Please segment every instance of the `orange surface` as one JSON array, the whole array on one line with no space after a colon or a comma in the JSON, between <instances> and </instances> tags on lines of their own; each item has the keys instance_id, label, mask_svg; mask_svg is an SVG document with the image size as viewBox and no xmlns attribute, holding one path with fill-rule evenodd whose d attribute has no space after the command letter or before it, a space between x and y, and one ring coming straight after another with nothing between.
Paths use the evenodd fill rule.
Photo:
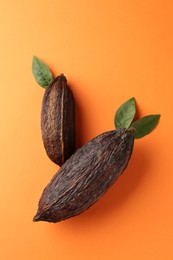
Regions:
<instances>
[{"instance_id":1,"label":"orange surface","mask_svg":"<svg viewBox=\"0 0 173 260\"><path fill-rule=\"evenodd\" d=\"M173 140L172 134L173 80L173 4L171 0L163 1L111 0L105 1L93 0L75 1L55 0L34 1L9 0L0 2L0 80L1 84L0 107L0 156L1 160L0 181L0 260L7 260L15 259L20 260L99 260L173 260L173 174L172 170ZM158 112L162 115L159 125L151 134L143 139L136 141L133 155L128 168L118 181L101 200L87 211L79 216L57 224L50 224L45 222L33 223L32 219L37 209L37 204L42 191L58 168L47 157L41 140L40 123L40 115L41 105L44 89L38 86L31 73L32 55L37 56L48 64L56 76L62 72L66 75L76 98L77 108L77 142L80 146L100 133L114 128L113 120L115 110L125 101L133 96L137 99L138 112L141 116Z\"/></svg>"}]
</instances>

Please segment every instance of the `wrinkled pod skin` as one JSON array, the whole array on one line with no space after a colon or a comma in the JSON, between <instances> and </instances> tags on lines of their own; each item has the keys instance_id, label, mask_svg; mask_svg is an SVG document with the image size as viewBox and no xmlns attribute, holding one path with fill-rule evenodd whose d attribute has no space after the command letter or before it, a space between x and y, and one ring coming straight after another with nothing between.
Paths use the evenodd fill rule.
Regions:
<instances>
[{"instance_id":1,"label":"wrinkled pod skin","mask_svg":"<svg viewBox=\"0 0 173 260\"><path fill-rule=\"evenodd\" d=\"M127 166L132 153L134 141L131 130L119 129L103 133L96 137L75 152L63 165L59 171L55 174L53 178L44 190L39 202L37 214L35 216L33 220L36 221L58 222L69 218L79 214L86 210L100 198L112 185L122 173Z\"/></svg>"},{"instance_id":2,"label":"wrinkled pod skin","mask_svg":"<svg viewBox=\"0 0 173 260\"><path fill-rule=\"evenodd\" d=\"M45 93L43 98L41 116L41 124L42 138L45 149L48 156L52 161L60 166L74 153L75 149L75 103L72 91L67 84L67 80L63 74L61 74L46 88Z\"/></svg>"}]
</instances>

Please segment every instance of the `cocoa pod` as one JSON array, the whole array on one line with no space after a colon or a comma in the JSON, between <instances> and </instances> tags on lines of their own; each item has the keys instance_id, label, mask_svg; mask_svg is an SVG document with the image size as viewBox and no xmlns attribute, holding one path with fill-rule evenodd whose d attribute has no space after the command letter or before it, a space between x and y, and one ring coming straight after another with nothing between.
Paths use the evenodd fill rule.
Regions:
<instances>
[{"instance_id":1,"label":"cocoa pod","mask_svg":"<svg viewBox=\"0 0 173 260\"><path fill-rule=\"evenodd\" d=\"M122 173L127 166L133 150L134 139L131 129L119 129L103 133L96 137L75 152L63 165L59 171L55 174L53 178L44 190L39 202L37 214L35 216L33 220L36 221L58 222L79 214L87 209L99 199L112 185Z\"/></svg>"},{"instance_id":2,"label":"cocoa pod","mask_svg":"<svg viewBox=\"0 0 173 260\"><path fill-rule=\"evenodd\" d=\"M45 149L48 156L52 161L60 166L74 153L75 149L75 103L72 91L67 84L67 80L63 74L61 74L46 88L45 93L43 98L41 116L41 124L42 138Z\"/></svg>"}]
</instances>

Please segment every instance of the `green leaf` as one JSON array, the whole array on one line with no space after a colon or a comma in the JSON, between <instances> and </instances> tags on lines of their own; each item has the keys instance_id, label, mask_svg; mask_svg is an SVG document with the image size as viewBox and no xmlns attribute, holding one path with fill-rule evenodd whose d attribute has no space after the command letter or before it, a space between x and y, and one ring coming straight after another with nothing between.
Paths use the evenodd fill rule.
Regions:
<instances>
[{"instance_id":1,"label":"green leaf","mask_svg":"<svg viewBox=\"0 0 173 260\"><path fill-rule=\"evenodd\" d=\"M158 114L154 115L149 115L142 118L132 123L130 127L134 127L135 128L135 132L133 134L134 137L137 138L141 138L148 134L155 128L159 121L160 117L160 115Z\"/></svg>"},{"instance_id":2,"label":"green leaf","mask_svg":"<svg viewBox=\"0 0 173 260\"><path fill-rule=\"evenodd\" d=\"M118 129L119 128L129 128L129 127L132 122L136 112L136 106L134 97L133 97L127 101L121 106L120 106L115 115L114 120L115 127Z\"/></svg>"},{"instance_id":3,"label":"green leaf","mask_svg":"<svg viewBox=\"0 0 173 260\"><path fill-rule=\"evenodd\" d=\"M37 82L41 87L46 88L53 80L54 79L52 74L48 66L44 63L38 58L34 56L33 55L32 68L32 72L34 77Z\"/></svg>"}]
</instances>

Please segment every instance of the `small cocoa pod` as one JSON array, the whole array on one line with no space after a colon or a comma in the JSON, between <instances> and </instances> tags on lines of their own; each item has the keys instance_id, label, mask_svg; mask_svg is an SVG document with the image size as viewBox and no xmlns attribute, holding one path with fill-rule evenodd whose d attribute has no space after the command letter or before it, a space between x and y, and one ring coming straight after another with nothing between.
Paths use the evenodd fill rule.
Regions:
<instances>
[{"instance_id":1,"label":"small cocoa pod","mask_svg":"<svg viewBox=\"0 0 173 260\"><path fill-rule=\"evenodd\" d=\"M37 213L33 220L36 221L40 221L57 222L74 216L79 214L87 209L99 199L112 185L122 173L127 166L129 160L132 152L134 140L131 129L119 129L104 133L96 137L75 152L63 165L60 170L56 173L51 181L44 190L40 200Z\"/></svg>"},{"instance_id":2,"label":"small cocoa pod","mask_svg":"<svg viewBox=\"0 0 173 260\"><path fill-rule=\"evenodd\" d=\"M42 138L46 152L48 156L52 161L60 166L74 153L75 149L75 103L72 91L67 84L67 80L63 74L61 74L46 88L45 93L43 98L41 116L41 124Z\"/></svg>"}]
</instances>

